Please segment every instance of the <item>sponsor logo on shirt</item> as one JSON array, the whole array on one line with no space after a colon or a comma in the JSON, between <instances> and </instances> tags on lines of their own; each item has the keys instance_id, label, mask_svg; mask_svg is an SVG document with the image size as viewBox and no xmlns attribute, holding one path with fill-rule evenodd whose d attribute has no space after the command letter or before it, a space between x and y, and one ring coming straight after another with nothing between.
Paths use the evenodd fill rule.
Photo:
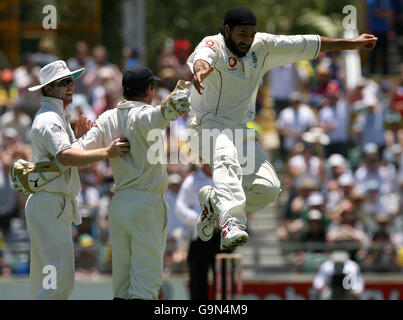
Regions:
<instances>
[{"instance_id":1,"label":"sponsor logo on shirt","mask_svg":"<svg viewBox=\"0 0 403 320\"><path fill-rule=\"evenodd\" d=\"M252 52L252 61L254 65L254 68L257 68L257 64L258 60L255 52Z\"/></svg>"},{"instance_id":2,"label":"sponsor logo on shirt","mask_svg":"<svg viewBox=\"0 0 403 320\"><path fill-rule=\"evenodd\" d=\"M229 70L236 70L236 68L235 68L238 62L236 58L234 57L230 57L229 56L228 61L230 68Z\"/></svg>"}]
</instances>

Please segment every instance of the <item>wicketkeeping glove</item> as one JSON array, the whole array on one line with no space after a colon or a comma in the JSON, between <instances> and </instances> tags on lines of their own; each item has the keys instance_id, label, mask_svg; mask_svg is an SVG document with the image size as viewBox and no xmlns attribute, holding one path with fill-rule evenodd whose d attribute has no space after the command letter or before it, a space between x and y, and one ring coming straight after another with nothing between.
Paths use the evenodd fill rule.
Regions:
<instances>
[{"instance_id":1,"label":"wicketkeeping glove","mask_svg":"<svg viewBox=\"0 0 403 320\"><path fill-rule=\"evenodd\" d=\"M57 167L50 159L45 157L36 163L29 162L25 160L20 159L13 163L11 170L11 178L15 189L20 192L27 195L34 193L39 190L40 187L53 180L60 176L61 174L60 170Z\"/></svg>"},{"instance_id":2,"label":"wicketkeeping glove","mask_svg":"<svg viewBox=\"0 0 403 320\"><path fill-rule=\"evenodd\" d=\"M170 94L164 101L161 105L164 118L168 120L172 120L177 118L182 115L190 111L190 101L188 95L188 91L192 83L183 80L179 80L174 90Z\"/></svg>"}]
</instances>

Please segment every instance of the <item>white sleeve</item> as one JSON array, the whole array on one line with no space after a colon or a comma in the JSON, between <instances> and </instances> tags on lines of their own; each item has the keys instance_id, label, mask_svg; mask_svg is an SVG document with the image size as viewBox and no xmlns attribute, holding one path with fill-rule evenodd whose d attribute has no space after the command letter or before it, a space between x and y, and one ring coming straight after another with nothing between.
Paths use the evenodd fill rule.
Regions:
<instances>
[{"instance_id":1,"label":"white sleeve","mask_svg":"<svg viewBox=\"0 0 403 320\"><path fill-rule=\"evenodd\" d=\"M181 187L176 201L176 211L175 213L179 219L188 225L195 227L199 216L198 212L191 208L191 204L188 202L195 196L191 193L195 193L192 188L193 175L186 178Z\"/></svg>"},{"instance_id":2,"label":"white sleeve","mask_svg":"<svg viewBox=\"0 0 403 320\"><path fill-rule=\"evenodd\" d=\"M321 39L319 35L294 35L290 36L265 34L267 35L263 39L267 45L267 50L268 56L266 60L268 70L275 68L279 66L286 65L299 61L308 60L315 60L320 53L321 43Z\"/></svg>"},{"instance_id":3,"label":"white sleeve","mask_svg":"<svg viewBox=\"0 0 403 320\"><path fill-rule=\"evenodd\" d=\"M187 63L189 67L193 74L193 64L198 60L203 60L207 62L211 66L215 64L217 62L220 48L217 42L218 41L213 38L206 38L202 40L188 59Z\"/></svg>"},{"instance_id":4,"label":"white sleeve","mask_svg":"<svg viewBox=\"0 0 403 320\"><path fill-rule=\"evenodd\" d=\"M332 267L332 263L328 261L322 264L313 282L313 287L318 290L322 289L324 287L328 286Z\"/></svg>"},{"instance_id":5,"label":"white sleeve","mask_svg":"<svg viewBox=\"0 0 403 320\"><path fill-rule=\"evenodd\" d=\"M90 150L96 149L100 148L105 147L103 131L102 133L101 129L97 126L96 127L96 122L95 122L92 128L83 136L79 139L74 142L72 146L76 148Z\"/></svg>"},{"instance_id":6,"label":"white sleeve","mask_svg":"<svg viewBox=\"0 0 403 320\"><path fill-rule=\"evenodd\" d=\"M146 137L149 130L156 128L163 129L168 125L169 121L162 116L161 106L154 107L150 106L144 106L140 111L137 116L137 118L134 125L141 128Z\"/></svg>"},{"instance_id":7,"label":"white sleeve","mask_svg":"<svg viewBox=\"0 0 403 320\"><path fill-rule=\"evenodd\" d=\"M63 151L72 147L71 145L70 138L61 121L55 121L47 127L42 130L39 130L39 135L41 135L42 141L45 146L46 150L56 159L56 155Z\"/></svg>"}]
</instances>

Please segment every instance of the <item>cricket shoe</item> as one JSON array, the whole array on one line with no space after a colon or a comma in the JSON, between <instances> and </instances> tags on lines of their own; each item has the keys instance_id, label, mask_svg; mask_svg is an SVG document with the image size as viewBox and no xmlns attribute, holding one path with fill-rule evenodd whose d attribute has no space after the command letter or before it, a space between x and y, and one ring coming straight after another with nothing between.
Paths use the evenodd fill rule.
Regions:
<instances>
[{"instance_id":1,"label":"cricket shoe","mask_svg":"<svg viewBox=\"0 0 403 320\"><path fill-rule=\"evenodd\" d=\"M214 210L211 200L211 198L214 194L214 188L211 186L203 186L199 192L199 200L202 211L198 219L197 226L198 235L202 241L209 241L213 235L217 219L219 215L217 210Z\"/></svg>"},{"instance_id":2,"label":"cricket shoe","mask_svg":"<svg viewBox=\"0 0 403 320\"><path fill-rule=\"evenodd\" d=\"M221 235L220 250L235 250L238 246L242 246L248 241L249 237L247 232L245 231L246 227L240 224L236 218L230 218L223 227L221 231Z\"/></svg>"}]
</instances>

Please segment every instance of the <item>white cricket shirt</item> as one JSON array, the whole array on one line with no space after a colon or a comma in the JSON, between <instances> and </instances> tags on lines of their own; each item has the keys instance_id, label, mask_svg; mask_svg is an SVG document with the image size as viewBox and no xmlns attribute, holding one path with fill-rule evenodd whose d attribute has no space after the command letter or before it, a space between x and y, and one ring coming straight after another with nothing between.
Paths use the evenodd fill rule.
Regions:
<instances>
[{"instance_id":1,"label":"white cricket shirt","mask_svg":"<svg viewBox=\"0 0 403 320\"><path fill-rule=\"evenodd\" d=\"M33 161L36 162L47 156L51 160L56 158L56 155L65 150L72 147L73 142L76 140L69 122L66 118L62 100L50 97L43 97L41 103L42 106L35 116L31 130L31 134ZM43 191L62 194L70 198L76 198L80 190L80 181L77 167L65 167L58 163L58 167L62 172L61 176L40 187L38 191Z\"/></svg>"},{"instance_id":2,"label":"white cricket shirt","mask_svg":"<svg viewBox=\"0 0 403 320\"><path fill-rule=\"evenodd\" d=\"M255 102L260 80L265 73L274 68L303 60L315 60L320 51L321 45L320 35L296 35L292 36L274 35L266 33L257 33L250 49L246 56L242 58L238 58L227 48L222 34L205 37L198 45L188 60L188 64L193 73L193 63L201 58L216 68L203 82L205 89L201 96L193 87L191 95L192 116L196 116L197 121L207 112L242 125L255 118Z\"/></svg>"},{"instance_id":3,"label":"white cricket shirt","mask_svg":"<svg viewBox=\"0 0 403 320\"><path fill-rule=\"evenodd\" d=\"M154 107L143 102L133 101L123 101L118 104L117 108L105 112L99 116L94 125L86 134L77 141L76 147L80 147L86 149L94 149L108 146L114 140L118 138L125 137L130 141L130 152L124 156L109 159L112 169L115 183L112 189L113 192L129 188L151 191L162 194L166 192L168 183L167 180L167 173L163 162L155 163L149 161L147 155L151 146L155 146L158 139L162 143L161 130L166 127L169 121L163 118L160 106ZM148 139L148 133L153 129L157 129L159 133L154 139Z\"/></svg>"}]
</instances>

